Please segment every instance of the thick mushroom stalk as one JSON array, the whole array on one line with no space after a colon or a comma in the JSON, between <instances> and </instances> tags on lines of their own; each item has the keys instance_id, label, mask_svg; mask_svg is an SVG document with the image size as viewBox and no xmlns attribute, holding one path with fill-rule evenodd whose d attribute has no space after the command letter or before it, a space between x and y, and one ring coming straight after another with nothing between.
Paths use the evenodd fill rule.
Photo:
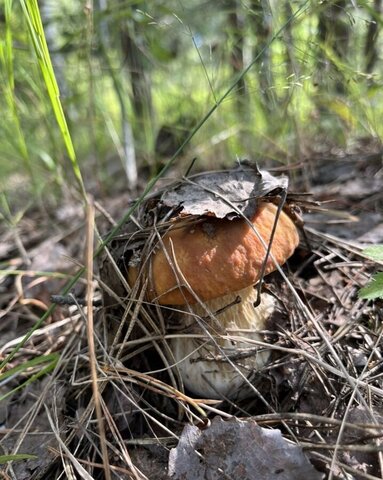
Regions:
<instances>
[{"instance_id":1,"label":"thick mushroom stalk","mask_svg":"<svg viewBox=\"0 0 383 480\"><path fill-rule=\"evenodd\" d=\"M195 315L205 319L208 333L205 343L190 337L177 339L172 343L176 360L185 384L189 389L200 396L218 398L220 393L231 396L230 392L235 391L244 380L242 372L246 377L250 370L262 367L270 355L265 351L256 353L236 363L242 364L239 371L226 359L234 353L240 354L244 348L254 347L249 340L261 340L262 336L258 332L264 328L275 302L269 295L262 294L260 306L253 308L257 295L253 287L259 280L264 266L266 275L276 269L290 257L299 243L299 236L293 221L286 213L280 212L272 241L270 254L266 259L266 253L277 217L277 208L273 203L260 202L251 218L221 219L213 217L200 217L193 223L177 218L158 244L158 248L150 256L140 273L148 278L147 299L166 305L187 305L184 309L192 313L180 316L180 328L198 325ZM128 271L129 283L133 285L139 273L137 267L132 267ZM224 310L237 297L239 291L242 301ZM215 362L207 359L221 356L226 362ZM232 341L230 335L242 336L244 340ZM224 309L214 319L208 312L216 312ZM205 357L204 361L196 361L201 357ZM203 333L202 329L198 329L199 334Z\"/></svg>"},{"instance_id":2,"label":"thick mushroom stalk","mask_svg":"<svg viewBox=\"0 0 383 480\"><path fill-rule=\"evenodd\" d=\"M225 397L232 398L240 396L239 391L244 382L244 378L253 372L262 369L267 363L270 353L267 349L257 346L257 341L264 341L261 331L266 329L268 321L275 308L275 298L266 293L262 293L260 304L254 308L258 293L254 287L250 286L242 290L204 303L204 307L198 304L192 305L190 309L190 314L185 314L181 320L188 334L171 340L171 348L185 387L195 394L203 398L221 399ZM205 326L196 321L196 317L206 319ZM216 333L215 323L219 323L221 333ZM208 312L212 313L218 312L215 318L211 319Z\"/></svg>"}]
</instances>

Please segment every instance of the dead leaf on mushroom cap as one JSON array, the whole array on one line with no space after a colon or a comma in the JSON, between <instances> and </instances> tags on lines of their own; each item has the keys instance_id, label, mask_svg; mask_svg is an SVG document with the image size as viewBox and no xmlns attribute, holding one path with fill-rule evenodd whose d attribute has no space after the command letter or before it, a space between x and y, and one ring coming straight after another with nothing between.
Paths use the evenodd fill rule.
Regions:
<instances>
[{"instance_id":1,"label":"dead leaf on mushroom cap","mask_svg":"<svg viewBox=\"0 0 383 480\"><path fill-rule=\"evenodd\" d=\"M284 438L279 430L262 428L252 419L242 421L234 418L225 421L216 416L212 421L211 426L203 430L193 425L187 425L184 429L179 440L178 446L170 451L168 470L169 477L175 480L198 480L208 478L212 480L234 479L249 480L259 479L266 480L318 480L323 479L324 475L316 470L303 453L301 448Z\"/></svg>"},{"instance_id":2,"label":"dead leaf on mushroom cap","mask_svg":"<svg viewBox=\"0 0 383 480\"><path fill-rule=\"evenodd\" d=\"M186 178L178 184L169 187L162 195L160 201L165 206L171 208L178 208L181 215L208 216L214 216L218 218L228 218L242 214L248 218L252 217L257 207L258 200L270 195L278 195L283 191L287 191L289 179L285 176L275 177L266 171L258 169L257 165L247 162L231 170L207 172Z\"/></svg>"},{"instance_id":3,"label":"dead leaf on mushroom cap","mask_svg":"<svg viewBox=\"0 0 383 480\"><path fill-rule=\"evenodd\" d=\"M153 239L158 233L163 234L169 226L169 222L175 221L189 217L193 220L198 220L207 216L232 220L239 216L252 218L258 206L258 202L269 201L278 202L281 194L287 192L288 184L288 178L284 176L276 177L264 170L260 170L255 163L248 161L242 161L236 168L219 171L205 172L195 175L189 176L149 194L137 209L134 215L135 221L129 220L123 225L108 247L114 262L111 262L108 255L103 254L99 261L101 280L107 285L120 297L124 296L125 289L116 273L115 264L125 276L127 266L139 266L148 244L152 249ZM294 194L291 203L288 193L285 205L299 206L301 197ZM116 300L112 300L105 291L104 296L104 304L114 304ZM289 214L294 212L289 209Z\"/></svg>"}]
</instances>

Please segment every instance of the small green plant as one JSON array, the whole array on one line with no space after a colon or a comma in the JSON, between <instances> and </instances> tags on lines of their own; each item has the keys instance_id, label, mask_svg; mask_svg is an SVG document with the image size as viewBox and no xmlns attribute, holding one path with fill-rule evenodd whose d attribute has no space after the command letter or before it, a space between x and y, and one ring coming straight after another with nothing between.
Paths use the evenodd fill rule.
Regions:
<instances>
[{"instance_id":1,"label":"small green plant","mask_svg":"<svg viewBox=\"0 0 383 480\"><path fill-rule=\"evenodd\" d=\"M372 278L368 284L360 290L359 295L360 298L370 300L378 298L383 298L383 272L378 272L372 276ZM383 245L377 245L368 247L362 252L372 259L381 262L383 261Z\"/></svg>"}]
</instances>

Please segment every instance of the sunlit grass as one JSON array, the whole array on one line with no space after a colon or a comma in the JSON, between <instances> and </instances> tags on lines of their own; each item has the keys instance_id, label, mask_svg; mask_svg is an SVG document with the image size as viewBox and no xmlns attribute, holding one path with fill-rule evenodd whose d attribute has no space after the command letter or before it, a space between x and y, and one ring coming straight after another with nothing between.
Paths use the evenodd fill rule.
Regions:
<instances>
[{"instance_id":1,"label":"sunlit grass","mask_svg":"<svg viewBox=\"0 0 383 480\"><path fill-rule=\"evenodd\" d=\"M93 47L87 45L87 15L73 2L55 4L52 21L61 23L61 18L67 18L71 26L57 29L57 45L62 49L66 64L55 65L66 82L65 98L59 97L51 69L51 64L36 10L37 2L22 0L25 21L21 20L19 3L6 1L6 39L1 43L2 65L7 65L8 79L2 78L2 89L11 93L11 77L16 74L20 88L1 100L7 120L0 128L0 170L6 175L17 169L23 169L40 191L51 178L59 191L64 176L67 182L71 181L66 164L71 161L73 173L79 182L79 165L94 165L99 179L103 179L107 159L118 158L121 138L119 99L123 98L128 117L134 128L135 122L130 103L131 91L123 57L116 51L117 43L108 45L109 66L98 49L99 24L104 21L112 30L114 23L131 17L131 9L124 5L101 12L95 11ZM277 150L293 152L302 140L300 134L303 130L308 144L325 135L329 143L345 142L364 135L382 136L382 114L381 89L363 75L363 42L367 19L374 13L367 2L362 2L359 9L349 9L353 41L348 62L339 63L329 50L325 52L335 63L347 86L347 93L341 98L329 88L331 78L322 77L317 64L317 54L322 49L317 40L317 13L320 6L310 5L305 14L295 19L291 29L294 40L292 49L296 70L292 73L287 69L285 36L281 35L270 46L273 80L271 87L277 101L275 110L266 114L262 108L262 92L255 72L262 64L262 57L246 76L249 118L240 118L236 111L237 93L233 90L219 107L219 115L212 116L192 142L192 146L200 152L209 139L236 125L238 133L219 144L219 156L232 159L236 156L262 156L270 150L270 142L278 146ZM233 79L233 73L220 43L227 41L224 21L225 12L218 11L209 29L205 29L203 12L199 11L196 18L188 19L189 10L172 1L168 6L169 17L162 18L153 8L139 4L134 18L143 25L143 55L147 57L151 78L155 114L154 130L144 144L136 143L137 152L146 160L153 152L156 130L165 123L177 123L179 117L196 117L195 125L204 116L214 102L214 94L219 98ZM275 32L285 19L283 9L273 9L273 28ZM254 39L247 27L247 58L251 57ZM88 50L93 74L93 100L90 99ZM179 51L174 59L167 49L178 40ZM284 155L271 154L278 161L284 161ZM52 120L53 111L57 118L58 129ZM89 109L92 100L94 108L91 120ZM214 153L212 149L206 159L209 163ZM28 57L33 42L35 54ZM118 79L117 83L112 81L109 71ZM9 71L11 58L14 72ZM199 160L202 168L204 160L202 156ZM29 28L31 42L26 35ZM97 153L97 162L91 155ZM376 82L382 81L375 75Z\"/></svg>"},{"instance_id":2,"label":"sunlit grass","mask_svg":"<svg viewBox=\"0 0 383 480\"><path fill-rule=\"evenodd\" d=\"M86 194L81 172L65 116L60 99L60 94L46 41L37 0L30 0L28 1L20 0L21 4L28 28L35 54L37 58L54 114L71 163L74 174L85 200Z\"/></svg>"},{"instance_id":3,"label":"sunlit grass","mask_svg":"<svg viewBox=\"0 0 383 480\"><path fill-rule=\"evenodd\" d=\"M36 180L23 130L21 125L18 108L15 87L14 58L12 28L11 24L12 10L12 0L4 0L5 31L4 40L0 40L0 63L3 73L2 77L3 97L6 108L5 115L6 120L5 124L8 131L8 136L12 139L15 149L31 179L34 189L35 195L37 192Z\"/></svg>"}]
</instances>

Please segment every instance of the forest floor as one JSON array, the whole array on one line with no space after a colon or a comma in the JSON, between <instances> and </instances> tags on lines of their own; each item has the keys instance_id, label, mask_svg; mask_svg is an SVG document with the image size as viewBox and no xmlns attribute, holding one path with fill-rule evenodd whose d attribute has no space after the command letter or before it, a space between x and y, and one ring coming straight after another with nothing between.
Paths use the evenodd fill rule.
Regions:
<instances>
[{"instance_id":1,"label":"forest floor","mask_svg":"<svg viewBox=\"0 0 383 480\"><path fill-rule=\"evenodd\" d=\"M303 163L289 167L290 191L309 192L313 200L321 202L320 208L303 214L304 226L300 246L288 263L285 272L309 313L309 322L286 286L276 273L265 286L283 302L286 316L273 334L276 348L272 361L254 384L260 395L251 395L236 402L200 400L173 390L157 349L159 344L149 329L147 339L133 339L128 348L121 342L117 361L110 353L110 338L101 306L102 286L96 267L94 279L94 331L87 332L88 311L81 301L86 295L86 280L82 277L71 291L74 305L59 305L50 313L51 295L59 294L67 281L84 263L87 223L82 206L68 201L53 211L36 210L22 217L15 228L2 224L0 232L0 361L8 358L0 384L0 455L31 454L33 458L4 463L0 478L23 480L70 478L196 479L201 478L284 479L317 478L348 479L377 479L383 476L383 358L382 337L383 300L370 301L359 299L358 292L381 267L361 252L366 245L383 244L383 167L381 146L360 143L351 151L318 151ZM123 214L130 199L126 192L96 201L96 226L104 235ZM96 366L99 395L92 396L91 362ZM225 472L220 471L216 456L228 462ZM88 337L94 334L97 341L92 347ZM262 467L262 477L251 474ZM110 468L111 476L105 474L103 468ZM204 462L194 456L196 449ZM188 451L188 441L195 447Z\"/></svg>"}]
</instances>

